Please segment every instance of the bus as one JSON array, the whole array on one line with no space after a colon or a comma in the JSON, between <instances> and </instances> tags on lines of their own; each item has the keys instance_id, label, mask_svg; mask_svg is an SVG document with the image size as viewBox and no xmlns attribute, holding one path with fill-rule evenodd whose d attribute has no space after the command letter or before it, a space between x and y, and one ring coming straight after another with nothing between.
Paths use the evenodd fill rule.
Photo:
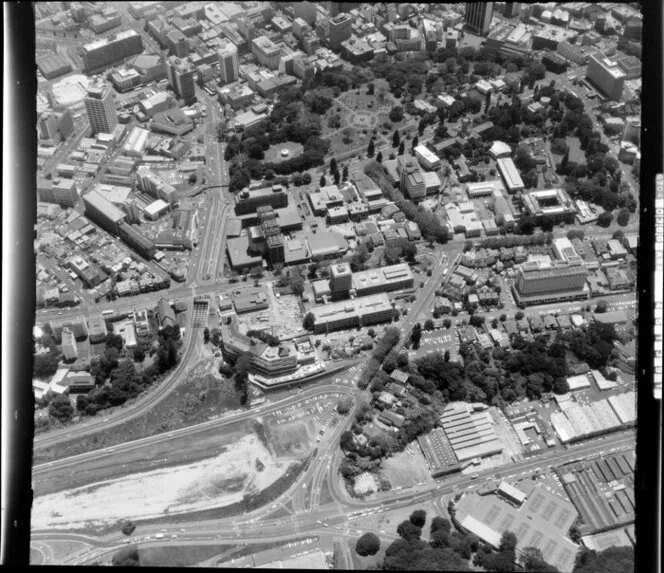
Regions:
<instances>
[{"instance_id":1,"label":"bus","mask_svg":"<svg viewBox=\"0 0 664 573\"><path fill-rule=\"evenodd\" d=\"M103 316L113 316L115 313L115 311L113 310L104 310L102 313Z\"/></svg>"}]
</instances>

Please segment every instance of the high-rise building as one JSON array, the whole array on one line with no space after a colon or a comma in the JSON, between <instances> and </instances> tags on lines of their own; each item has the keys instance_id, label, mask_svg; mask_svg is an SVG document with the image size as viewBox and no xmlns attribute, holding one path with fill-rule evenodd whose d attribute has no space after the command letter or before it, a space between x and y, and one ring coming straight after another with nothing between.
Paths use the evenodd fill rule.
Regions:
<instances>
[{"instance_id":1,"label":"high-rise building","mask_svg":"<svg viewBox=\"0 0 664 573\"><path fill-rule=\"evenodd\" d=\"M58 125L58 130L63 139L66 139L69 134L74 130L74 125L73 120L70 109L67 107L65 107L60 109L56 109L56 118Z\"/></svg>"},{"instance_id":2,"label":"high-rise building","mask_svg":"<svg viewBox=\"0 0 664 573\"><path fill-rule=\"evenodd\" d=\"M232 83L238 80L239 72L238 50L236 46L229 42L226 46L222 47L218 52L220 76L224 84Z\"/></svg>"},{"instance_id":3,"label":"high-rise building","mask_svg":"<svg viewBox=\"0 0 664 573\"><path fill-rule=\"evenodd\" d=\"M415 158L410 156L398 156L397 171L400 176L400 190L408 195L412 199L420 199L425 197L426 193L426 188L421 170Z\"/></svg>"},{"instance_id":4,"label":"high-rise building","mask_svg":"<svg viewBox=\"0 0 664 573\"><path fill-rule=\"evenodd\" d=\"M169 84L179 98L184 100L185 105L191 105L196 101L195 84L195 76L196 72L194 68L190 63L175 56L170 56L167 61L167 75Z\"/></svg>"},{"instance_id":5,"label":"high-rise building","mask_svg":"<svg viewBox=\"0 0 664 573\"><path fill-rule=\"evenodd\" d=\"M329 283L330 289L333 295L347 294L352 287L352 282L353 276L350 267L347 263L340 263L338 264L331 265L330 270L331 277Z\"/></svg>"},{"instance_id":6,"label":"high-rise building","mask_svg":"<svg viewBox=\"0 0 664 573\"><path fill-rule=\"evenodd\" d=\"M77 359L78 355L76 343L73 332L68 328L63 328L61 337L62 341L61 347L65 360L73 360Z\"/></svg>"},{"instance_id":7,"label":"high-rise building","mask_svg":"<svg viewBox=\"0 0 664 573\"><path fill-rule=\"evenodd\" d=\"M118 123L117 114L114 103L112 91L109 85L98 81L89 88L85 101L86 110L93 136L99 133L112 133Z\"/></svg>"},{"instance_id":8,"label":"high-rise building","mask_svg":"<svg viewBox=\"0 0 664 573\"><path fill-rule=\"evenodd\" d=\"M617 63L602 54L590 55L587 68L587 78L605 94L614 101L620 101L622 98L626 76L625 72L621 70Z\"/></svg>"},{"instance_id":9,"label":"high-rise building","mask_svg":"<svg viewBox=\"0 0 664 573\"><path fill-rule=\"evenodd\" d=\"M353 20L349 14L345 13L341 13L329 19L327 39L330 49L335 50L339 50L342 42L350 38L352 33Z\"/></svg>"},{"instance_id":10,"label":"high-rise building","mask_svg":"<svg viewBox=\"0 0 664 573\"><path fill-rule=\"evenodd\" d=\"M521 7L519 2L505 2L504 12L504 16L508 18L513 17L518 15Z\"/></svg>"},{"instance_id":11,"label":"high-rise building","mask_svg":"<svg viewBox=\"0 0 664 573\"><path fill-rule=\"evenodd\" d=\"M273 265L276 263L283 263L285 259L284 239L282 234L275 234L266 238L267 252L269 262Z\"/></svg>"},{"instance_id":12,"label":"high-rise building","mask_svg":"<svg viewBox=\"0 0 664 573\"><path fill-rule=\"evenodd\" d=\"M316 15L317 11L315 2L309 2L306 1L302 2L293 2L293 10L294 18L300 18L309 24L313 26L316 21Z\"/></svg>"},{"instance_id":13,"label":"high-rise building","mask_svg":"<svg viewBox=\"0 0 664 573\"><path fill-rule=\"evenodd\" d=\"M490 28L494 7L494 2L467 2L466 5L465 18L466 26L472 31L480 35L486 35Z\"/></svg>"},{"instance_id":14,"label":"high-rise building","mask_svg":"<svg viewBox=\"0 0 664 573\"><path fill-rule=\"evenodd\" d=\"M40 117L38 122L39 134L40 139L59 141L59 135L56 117L51 112L46 112Z\"/></svg>"},{"instance_id":15,"label":"high-rise building","mask_svg":"<svg viewBox=\"0 0 664 573\"><path fill-rule=\"evenodd\" d=\"M84 64L84 70L88 73L108 66L131 56L139 54L143 51L143 44L141 35L134 30L130 29L84 45L81 53Z\"/></svg>"}]
</instances>

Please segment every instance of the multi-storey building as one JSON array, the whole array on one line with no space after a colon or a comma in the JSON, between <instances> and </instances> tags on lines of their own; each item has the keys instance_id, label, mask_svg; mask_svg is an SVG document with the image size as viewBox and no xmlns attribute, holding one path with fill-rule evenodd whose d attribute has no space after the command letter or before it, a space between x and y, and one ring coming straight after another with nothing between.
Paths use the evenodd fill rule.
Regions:
<instances>
[{"instance_id":1,"label":"multi-storey building","mask_svg":"<svg viewBox=\"0 0 664 573\"><path fill-rule=\"evenodd\" d=\"M625 72L621 70L617 63L601 54L590 56L587 69L587 78L607 96L611 99L619 102L622 98L626 76Z\"/></svg>"},{"instance_id":2,"label":"multi-storey building","mask_svg":"<svg viewBox=\"0 0 664 573\"><path fill-rule=\"evenodd\" d=\"M256 371L269 375L279 375L297 370L297 353L293 346L281 345L277 347L271 347L265 343L242 334L238 331L236 322L232 320L231 324L225 324L220 327L223 353L225 358L234 360L241 356L249 356L251 365Z\"/></svg>"},{"instance_id":3,"label":"multi-storey building","mask_svg":"<svg viewBox=\"0 0 664 573\"><path fill-rule=\"evenodd\" d=\"M407 156L398 156L397 171L400 176L400 187L401 191L406 193L412 199L423 199L426 195L426 185L420 168L415 158Z\"/></svg>"},{"instance_id":4,"label":"multi-storey building","mask_svg":"<svg viewBox=\"0 0 664 573\"><path fill-rule=\"evenodd\" d=\"M89 88L85 101L85 105L92 133L93 136L99 133L112 133L118 123L117 114L115 107L111 88L108 84L100 83L95 83Z\"/></svg>"},{"instance_id":5,"label":"multi-storey building","mask_svg":"<svg viewBox=\"0 0 664 573\"><path fill-rule=\"evenodd\" d=\"M337 330L369 325L391 321L394 316L394 308L386 293L379 294L327 304L323 306L310 308L310 312L314 315L314 333L318 334Z\"/></svg>"},{"instance_id":6,"label":"multi-storey building","mask_svg":"<svg viewBox=\"0 0 664 573\"><path fill-rule=\"evenodd\" d=\"M38 130L40 139L59 141L59 134L56 117L52 112L45 112L40 116L38 123Z\"/></svg>"},{"instance_id":7,"label":"multi-storey building","mask_svg":"<svg viewBox=\"0 0 664 573\"><path fill-rule=\"evenodd\" d=\"M232 83L238 80L239 72L239 68L238 51L236 46L229 42L227 45L219 49L218 54L220 76L223 84L227 84Z\"/></svg>"},{"instance_id":8,"label":"multi-storey building","mask_svg":"<svg viewBox=\"0 0 664 573\"><path fill-rule=\"evenodd\" d=\"M316 21L317 11L317 2L312 2L305 1L303 2L294 2L292 6L293 14L296 19L300 18L309 24L314 25Z\"/></svg>"},{"instance_id":9,"label":"multi-storey building","mask_svg":"<svg viewBox=\"0 0 664 573\"><path fill-rule=\"evenodd\" d=\"M113 234L118 235L118 225L126 220L126 214L96 191L97 190L93 190L84 195L83 199L86 215L105 229Z\"/></svg>"},{"instance_id":10,"label":"multi-storey building","mask_svg":"<svg viewBox=\"0 0 664 573\"><path fill-rule=\"evenodd\" d=\"M156 199L160 199L172 204L176 199L176 189L171 185L160 178L146 166L140 166L137 171L136 176L139 189L147 193Z\"/></svg>"},{"instance_id":11,"label":"multi-storey building","mask_svg":"<svg viewBox=\"0 0 664 573\"><path fill-rule=\"evenodd\" d=\"M263 35L252 40L251 44L252 48L252 52L260 65L264 66L270 69L277 69L278 67L281 56L281 51L279 47L266 36Z\"/></svg>"},{"instance_id":12,"label":"multi-storey building","mask_svg":"<svg viewBox=\"0 0 664 573\"><path fill-rule=\"evenodd\" d=\"M62 341L61 347L65 360L74 360L78 358L78 353L76 343L73 332L68 328L64 327L62 331L61 337Z\"/></svg>"},{"instance_id":13,"label":"multi-storey building","mask_svg":"<svg viewBox=\"0 0 664 573\"><path fill-rule=\"evenodd\" d=\"M250 213L256 212L258 208L265 205L269 205L274 209L286 207L288 203L288 197L281 186L276 185L270 188L259 189L251 191L243 191L238 195L235 211L236 215L244 215Z\"/></svg>"},{"instance_id":14,"label":"multi-storey building","mask_svg":"<svg viewBox=\"0 0 664 573\"><path fill-rule=\"evenodd\" d=\"M514 17L519 15L521 7L519 2L505 2L504 11L503 13L506 18Z\"/></svg>"},{"instance_id":15,"label":"multi-storey building","mask_svg":"<svg viewBox=\"0 0 664 573\"><path fill-rule=\"evenodd\" d=\"M196 101L195 82L196 70L189 62L173 56L168 58L166 68L169 84L177 95L184 100L185 105L190 105Z\"/></svg>"},{"instance_id":16,"label":"multi-storey building","mask_svg":"<svg viewBox=\"0 0 664 573\"><path fill-rule=\"evenodd\" d=\"M89 73L103 68L116 63L126 58L139 54L143 51L143 44L141 35L134 30L130 29L84 45L81 50L81 54L84 65L84 70Z\"/></svg>"},{"instance_id":17,"label":"multi-storey building","mask_svg":"<svg viewBox=\"0 0 664 573\"><path fill-rule=\"evenodd\" d=\"M641 121L639 116L629 116L625 118L625 126L623 131L622 140L630 142L640 146Z\"/></svg>"},{"instance_id":18,"label":"multi-storey building","mask_svg":"<svg viewBox=\"0 0 664 573\"><path fill-rule=\"evenodd\" d=\"M321 41L327 44L329 48L336 51L340 49L341 43L350 38L352 33L353 18L348 14L342 13L335 16L323 19L316 24L316 32Z\"/></svg>"},{"instance_id":19,"label":"multi-storey building","mask_svg":"<svg viewBox=\"0 0 664 573\"><path fill-rule=\"evenodd\" d=\"M518 303L526 305L531 304L542 304L570 300L585 299L589 295L585 285L588 272L584 264L571 264L567 262L555 262L549 265L541 265L535 262L527 262L518 267L516 280L512 290Z\"/></svg>"},{"instance_id":20,"label":"multi-storey building","mask_svg":"<svg viewBox=\"0 0 664 573\"><path fill-rule=\"evenodd\" d=\"M73 208L79 199L79 190L75 181L71 179L55 178L52 182L53 203L54 202L65 208Z\"/></svg>"},{"instance_id":21,"label":"multi-storey building","mask_svg":"<svg viewBox=\"0 0 664 573\"><path fill-rule=\"evenodd\" d=\"M176 29L169 29L165 35L165 41L171 54L179 58L184 58L190 53L190 47L188 39L183 33Z\"/></svg>"},{"instance_id":22,"label":"multi-storey building","mask_svg":"<svg viewBox=\"0 0 664 573\"><path fill-rule=\"evenodd\" d=\"M486 35L490 28L494 7L494 2L466 2L465 20L466 26L472 31L480 35Z\"/></svg>"}]
</instances>

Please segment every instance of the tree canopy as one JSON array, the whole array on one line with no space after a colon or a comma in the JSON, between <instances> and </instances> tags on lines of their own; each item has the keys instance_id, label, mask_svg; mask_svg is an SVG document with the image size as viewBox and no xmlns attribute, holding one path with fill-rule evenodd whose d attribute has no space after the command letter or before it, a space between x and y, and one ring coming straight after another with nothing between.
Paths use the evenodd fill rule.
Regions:
<instances>
[{"instance_id":1,"label":"tree canopy","mask_svg":"<svg viewBox=\"0 0 664 573\"><path fill-rule=\"evenodd\" d=\"M361 536L358 540L356 544L356 552L361 556L375 555L379 551L380 547L380 539L375 534L371 532L367 532Z\"/></svg>"}]
</instances>

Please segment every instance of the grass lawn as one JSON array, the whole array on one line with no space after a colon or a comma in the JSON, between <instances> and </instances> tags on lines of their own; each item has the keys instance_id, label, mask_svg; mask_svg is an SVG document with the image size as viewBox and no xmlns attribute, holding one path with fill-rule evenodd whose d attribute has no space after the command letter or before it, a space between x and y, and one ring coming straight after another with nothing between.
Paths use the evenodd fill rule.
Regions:
<instances>
[{"instance_id":1,"label":"grass lawn","mask_svg":"<svg viewBox=\"0 0 664 573\"><path fill-rule=\"evenodd\" d=\"M149 547L139 547L140 565L154 567L175 567L194 566L203 561L221 553L220 547L216 545L184 545L180 546L175 545L171 546Z\"/></svg>"},{"instance_id":2,"label":"grass lawn","mask_svg":"<svg viewBox=\"0 0 664 573\"><path fill-rule=\"evenodd\" d=\"M575 137L568 136L564 139L569 147L569 162L575 162L579 164L585 164L585 155L583 151L580 147L580 142L579 138Z\"/></svg>"}]
</instances>

